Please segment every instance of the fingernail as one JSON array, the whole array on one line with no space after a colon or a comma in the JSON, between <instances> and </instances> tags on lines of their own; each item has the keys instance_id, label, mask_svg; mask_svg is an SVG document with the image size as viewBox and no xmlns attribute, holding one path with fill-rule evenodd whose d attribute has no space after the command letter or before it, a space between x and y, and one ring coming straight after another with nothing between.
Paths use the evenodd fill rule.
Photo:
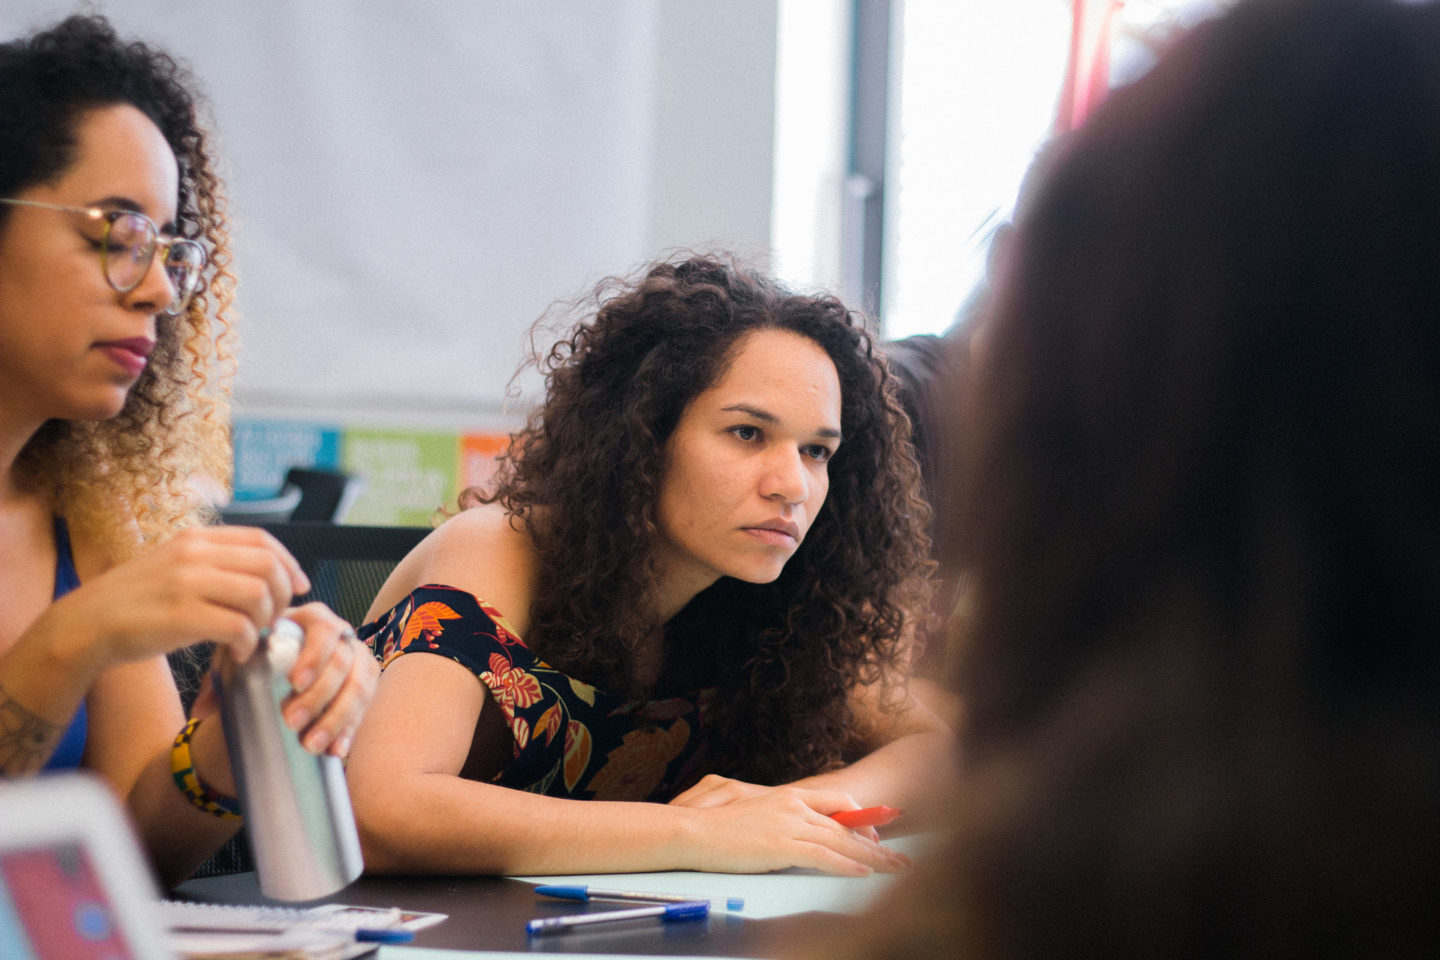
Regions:
<instances>
[{"instance_id":1,"label":"fingernail","mask_svg":"<svg viewBox=\"0 0 1440 960\"><path fill-rule=\"evenodd\" d=\"M350 750L352 738L348 735L344 735L331 744L329 751L331 755L342 758L347 757Z\"/></svg>"},{"instance_id":2,"label":"fingernail","mask_svg":"<svg viewBox=\"0 0 1440 960\"><path fill-rule=\"evenodd\" d=\"M319 754L324 750L325 744L324 735L318 730L314 730L303 738L301 742L307 751L313 754Z\"/></svg>"},{"instance_id":3,"label":"fingernail","mask_svg":"<svg viewBox=\"0 0 1440 960\"><path fill-rule=\"evenodd\" d=\"M297 675L292 682L294 689L298 692L302 692L307 689L315 681L316 673L312 668L306 668Z\"/></svg>"},{"instance_id":4,"label":"fingernail","mask_svg":"<svg viewBox=\"0 0 1440 960\"><path fill-rule=\"evenodd\" d=\"M287 711L286 718L287 724L293 729L298 731L304 728L310 721L312 717L311 713L305 708L300 706L296 706Z\"/></svg>"}]
</instances>

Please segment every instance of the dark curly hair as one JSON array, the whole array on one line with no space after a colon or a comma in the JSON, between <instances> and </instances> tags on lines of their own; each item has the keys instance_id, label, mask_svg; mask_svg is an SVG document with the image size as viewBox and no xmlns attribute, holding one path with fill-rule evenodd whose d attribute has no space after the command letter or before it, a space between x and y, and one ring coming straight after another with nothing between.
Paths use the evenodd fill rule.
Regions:
<instances>
[{"instance_id":1,"label":"dark curly hair","mask_svg":"<svg viewBox=\"0 0 1440 960\"><path fill-rule=\"evenodd\" d=\"M547 401L512 439L491 490L467 489L459 505L499 502L532 532L543 571L531 612L530 643L547 661L613 689L641 695L631 654L655 626L646 601L656 575L653 548L667 443L688 403L722 377L740 339L755 330L790 330L817 343L834 362L841 387L843 444L829 464L829 496L800 547L774 583L755 584L722 577L665 625L665 661L659 683L676 688L719 684L711 719L711 770L757 782L775 783L839 766L857 735L846 697L856 684L881 682L888 697L905 671L915 624L928 602L928 511L895 383L859 319L831 296L799 296L721 256L696 256L652 264L634 282L611 277L583 302L588 315L535 363L546 376Z\"/></svg>"},{"instance_id":2,"label":"dark curly hair","mask_svg":"<svg viewBox=\"0 0 1440 960\"><path fill-rule=\"evenodd\" d=\"M203 519L203 509L186 483L199 472L224 482L229 478L228 383L233 364L228 318L233 290L224 194L209 158L189 72L168 55L143 43L122 41L104 17L72 16L44 32L0 45L0 198L60 179L76 160L78 126L89 111L119 104L132 104L156 124L174 153L179 170L177 234L204 242L211 256L204 283L182 317L158 317L157 345L119 416L105 422L49 421L30 441L18 461L29 481L53 496L74 530L123 556L138 547L132 524L138 524L141 543ZM7 223L12 208L0 204L0 231Z\"/></svg>"}]
</instances>

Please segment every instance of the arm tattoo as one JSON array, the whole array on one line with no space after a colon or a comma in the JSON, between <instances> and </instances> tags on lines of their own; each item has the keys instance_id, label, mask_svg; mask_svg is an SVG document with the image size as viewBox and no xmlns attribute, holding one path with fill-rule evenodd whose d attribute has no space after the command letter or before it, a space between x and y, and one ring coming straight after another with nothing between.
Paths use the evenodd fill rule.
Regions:
<instances>
[{"instance_id":1,"label":"arm tattoo","mask_svg":"<svg viewBox=\"0 0 1440 960\"><path fill-rule=\"evenodd\" d=\"M0 777L24 776L39 771L55 748L63 731L63 727L39 717L12 698L0 687Z\"/></svg>"}]
</instances>

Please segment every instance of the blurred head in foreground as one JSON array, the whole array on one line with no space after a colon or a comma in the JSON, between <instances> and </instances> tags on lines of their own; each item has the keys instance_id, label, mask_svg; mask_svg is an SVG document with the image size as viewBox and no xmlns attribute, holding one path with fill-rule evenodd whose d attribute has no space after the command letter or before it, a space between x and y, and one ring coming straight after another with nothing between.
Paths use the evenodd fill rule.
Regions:
<instances>
[{"instance_id":1,"label":"blurred head in foreground","mask_svg":"<svg viewBox=\"0 0 1440 960\"><path fill-rule=\"evenodd\" d=\"M1190 33L1145 79L1116 92L1068 144L1019 233L1012 272L1002 281L967 434L965 552L975 578L975 607L957 678L966 709L963 794L953 844L833 956L1318 956L1435 955L1440 874L1440 232L1440 4L1368 0L1253 0Z\"/></svg>"}]
</instances>

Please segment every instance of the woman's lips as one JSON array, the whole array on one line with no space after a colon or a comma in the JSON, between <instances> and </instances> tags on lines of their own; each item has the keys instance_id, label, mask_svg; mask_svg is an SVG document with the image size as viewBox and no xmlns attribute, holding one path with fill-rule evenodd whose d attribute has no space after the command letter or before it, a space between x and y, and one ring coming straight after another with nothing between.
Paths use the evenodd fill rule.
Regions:
<instances>
[{"instance_id":1,"label":"woman's lips","mask_svg":"<svg viewBox=\"0 0 1440 960\"><path fill-rule=\"evenodd\" d=\"M154 341L141 337L113 341L103 342L96 345L103 353L132 377L138 377L144 370L148 361L148 357L154 346Z\"/></svg>"},{"instance_id":2,"label":"woman's lips","mask_svg":"<svg viewBox=\"0 0 1440 960\"><path fill-rule=\"evenodd\" d=\"M786 521L771 521L761 524L743 528L747 534L769 545L784 547L791 547L797 545L799 540L799 529L796 524Z\"/></svg>"},{"instance_id":3,"label":"woman's lips","mask_svg":"<svg viewBox=\"0 0 1440 960\"><path fill-rule=\"evenodd\" d=\"M796 546L796 539L783 531L758 527L746 527L745 532L753 538L769 546L788 547Z\"/></svg>"}]
</instances>

